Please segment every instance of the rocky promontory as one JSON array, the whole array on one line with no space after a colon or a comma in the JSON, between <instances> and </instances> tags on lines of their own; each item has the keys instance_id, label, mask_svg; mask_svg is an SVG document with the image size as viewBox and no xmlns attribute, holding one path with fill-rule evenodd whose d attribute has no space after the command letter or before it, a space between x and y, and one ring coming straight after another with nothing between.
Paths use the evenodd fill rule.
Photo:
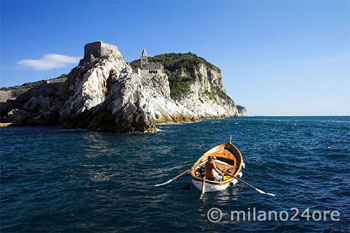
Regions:
<instances>
[{"instance_id":1,"label":"rocky promontory","mask_svg":"<svg viewBox=\"0 0 350 233\"><path fill-rule=\"evenodd\" d=\"M221 73L219 69L202 58L190 53L184 54L164 54L148 58L143 51L143 61L137 60L127 64L117 47L101 42L86 44L84 57L77 66L65 77L51 82L47 81L31 88L15 90L0 91L1 122L9 121L16 125L29 125L58 124L68 128L81 128L117 132L128 132L132 131L155 132L157 123L197 121L203 118L216 118L246 116L245 107L237 106L226 93L222 83Z\"/></svg>"}]
</instances>

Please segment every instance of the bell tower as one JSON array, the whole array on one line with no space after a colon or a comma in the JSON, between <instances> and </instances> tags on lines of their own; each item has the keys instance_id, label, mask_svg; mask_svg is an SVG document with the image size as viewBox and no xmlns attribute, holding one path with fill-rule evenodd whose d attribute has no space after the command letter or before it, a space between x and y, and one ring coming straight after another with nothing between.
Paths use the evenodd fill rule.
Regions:
<instances>
[{"instance_id":1,"label":"bell tower","mask_svg":"<svg viewBox=\"0 0 350 233\"><path fill-rule=\"evenodd\" d=\"M148 63L148 57L145 49L143 49L140 60L141 62L141 70L144 66L144 65Z\"/></svg>"}]
</instances>

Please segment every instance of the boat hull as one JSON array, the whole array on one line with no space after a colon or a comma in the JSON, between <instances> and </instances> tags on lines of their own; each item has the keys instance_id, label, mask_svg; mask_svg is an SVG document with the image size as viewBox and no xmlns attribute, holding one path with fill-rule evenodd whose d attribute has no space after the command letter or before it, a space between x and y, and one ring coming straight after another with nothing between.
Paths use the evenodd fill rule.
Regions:
<instances>
[{"instance_id":1,"label":"boat hull","mask_svg":"<svg viewBox=\"0 0 350 233\"><path fill-rule=\"evenodd\" d=\"M205 186L205 192L209 192L220 191L227 189L230 185L233 186L238 182L235 178L232 182L220 185L216 184L207 183L206 181ZM199 180L192 179L192 182L195 187L200 191L202 190L202 181L197 181Z\"/></svg>"},{"instance_id":2,"label":"boat hull","mask_svg":"<svg viewBox=\"0 0 350 233\"><path fill-rule=\"evenodd\" d=\"M222 184L214 184L206 182L205 185L205 192L209 192L220 191L224 190L230 186L235 186L238 182L238 180L237 179L233 179L230 183ZM200 192L202 189L202 181L200 181L196 179L191 178L193 186L194 185ZM241 178L243 174L240 172L238 176L238 178Z\"/></svg>"},{"instance_id":3,"label":"boat hull","mask_svg":"<svg viewBox=\"0 0 350 233\"><path fill-rule=\"evenodd\" d=\"M238 181L235 177L239 178L243 175L241 169L245 167L242 156L239 150L230 142L228 143L222 144L211 149L202 155L193 166L191 170L191 179L193 184L198 190L202 191L203 181L204 178L205 180L204 192L211 192L224 190L230 186L236 185ZM205 165L207 162L209 156L214 156L217 158L215 161L216 166L225 172L226 170L225 176L228 175L231 179L219 182L209 180L205 179Z\"/></svg>"}]
</instances>

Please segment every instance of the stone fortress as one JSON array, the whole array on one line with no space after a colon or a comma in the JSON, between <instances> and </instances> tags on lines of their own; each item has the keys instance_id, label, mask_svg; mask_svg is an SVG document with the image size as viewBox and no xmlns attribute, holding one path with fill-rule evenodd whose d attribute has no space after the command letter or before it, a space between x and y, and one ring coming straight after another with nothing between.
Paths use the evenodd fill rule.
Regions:
<instances>
[{"instance_id":1,"label":"stone fortress","mask_svg":"<svg viewBox=\"0 0 350 233\"><path fill-rule=\"evenodd\" d=\"M83 61L86 62L90 62L96 59L97 58L108 56L121 56L121 55L117 47L113 45L105 43L102 41L97 41L95 42L89 43L85 45L84 50L84 57ZM162 64L158 63L148 63L148 56L144 48L143 50L140 59L140 64L141 68L138 68L137 73L141 76L147 78L151 77L155 75L159 75L164 74L164 68Z\"/></svg>"},{"instance_id":2,"label":"stone fortress","mask_svg":"<svg viewBox=\"0 0 350 233\"><path fill-rule=\"evenodd\" d=\"M117 47L117 46L112 45L105 43L102 41L96 41L98 42L94 42L86 44L84 48L84 61L88 62L92 61L96 58L107 56L111 56L115 55L116 56L120 56L120 53Z\"/></svg>"}]
</instances>

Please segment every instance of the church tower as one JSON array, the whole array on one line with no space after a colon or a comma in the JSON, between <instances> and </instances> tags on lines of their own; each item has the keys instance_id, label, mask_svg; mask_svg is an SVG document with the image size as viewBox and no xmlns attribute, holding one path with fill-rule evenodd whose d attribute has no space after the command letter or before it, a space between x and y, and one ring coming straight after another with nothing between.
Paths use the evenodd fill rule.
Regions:
<instances>
[{"instance_id":1,"label":"church tower","mask_svg":"<svg viewBox=\"0 0 350 233\"><path fill-rule=\"evenodd\" d=\"M146 52L145 49L143 49L140 60L141 62L141 70L144 66L144 65L148 63L148 57Z\"/></svg>"}]
</instances>

